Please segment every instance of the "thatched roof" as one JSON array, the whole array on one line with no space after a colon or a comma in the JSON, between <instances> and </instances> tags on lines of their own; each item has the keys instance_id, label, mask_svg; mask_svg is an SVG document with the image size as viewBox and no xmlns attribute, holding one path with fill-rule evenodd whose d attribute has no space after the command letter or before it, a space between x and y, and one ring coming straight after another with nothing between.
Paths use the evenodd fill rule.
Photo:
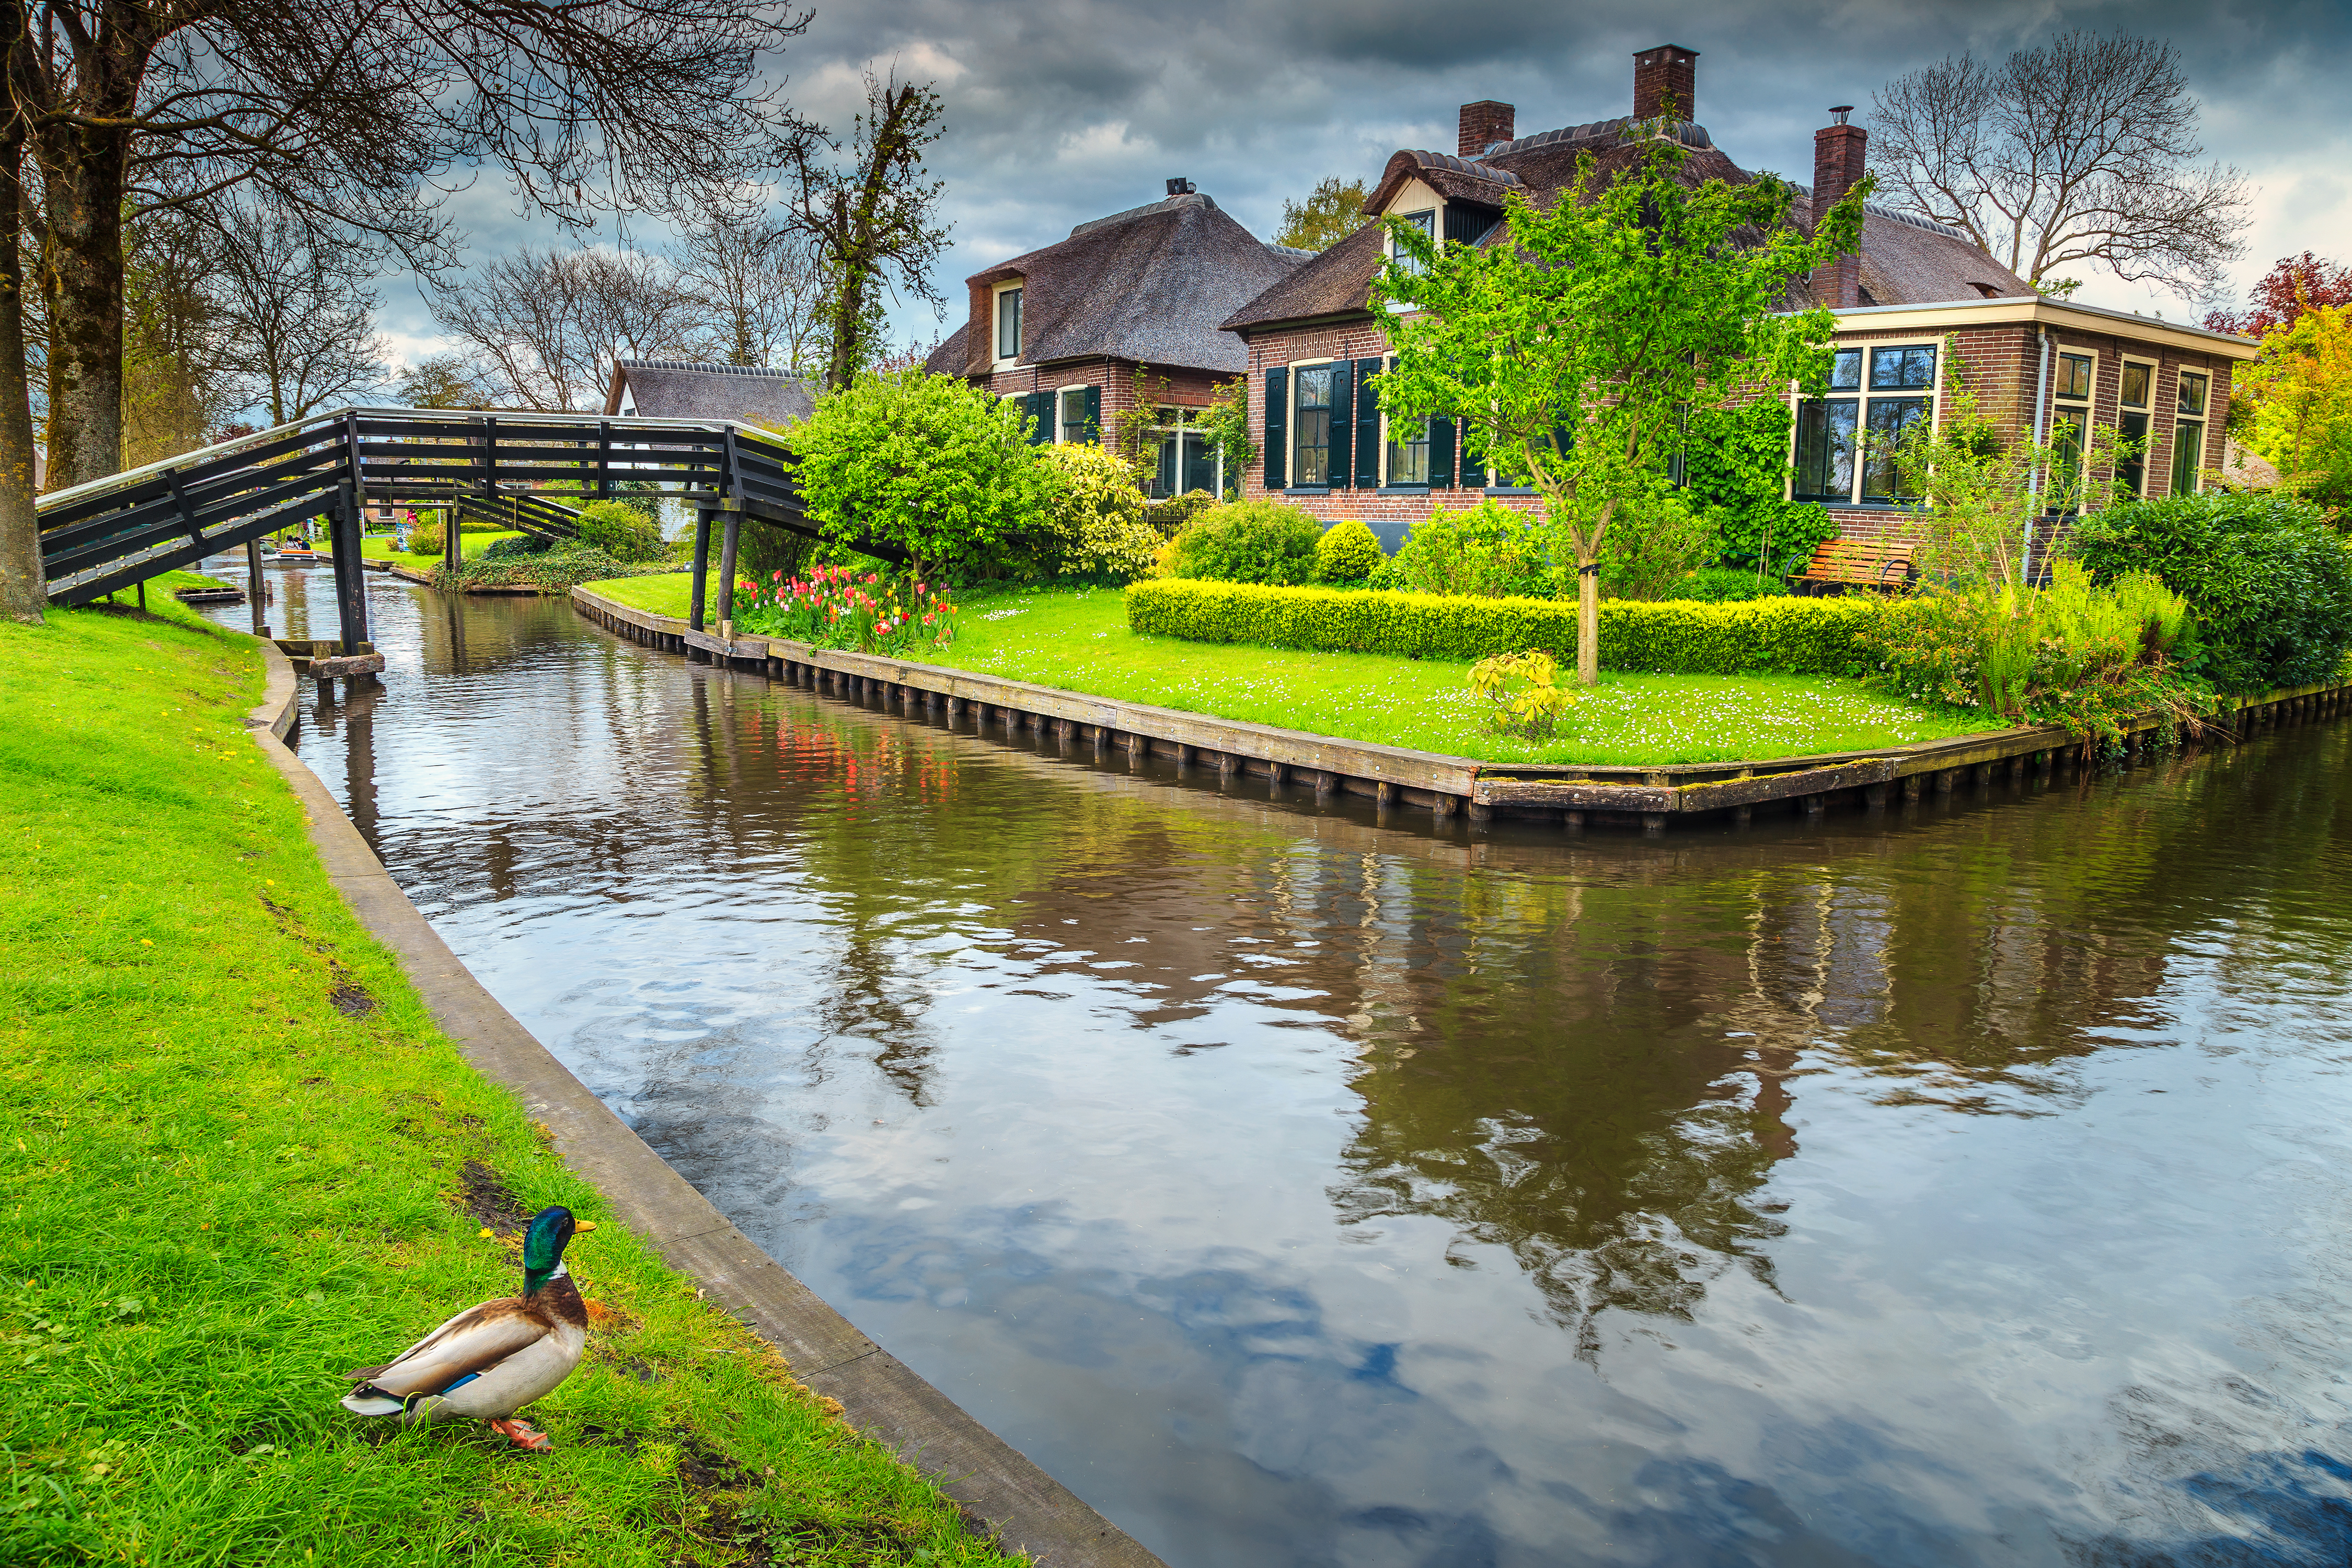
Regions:
<instances>
[{"instance_id":1,"label":"thatched roof","mask_svg":"<svg viewBox=\"0 0 2352 1568\"><path fill-rule=\"evenodd\" d=\"M1107 356L1171 368L1193 368L1233 375L1246 368L1246 350L1240 341L1218 326L1224 317L1297 268L1308 254L1260 242L1205 195L1191 192L1076 226L1066 239L1002 263L968 279L974 315L929 356L926 366L938 373L978 376L992 370L986 321L994 285L1017 279L1023 283L1023 365Z\"/></svg>"},{"instance_id":2,"label":"thatched roof","mask_svg":"<svg viewBox=\"0 0 2352 1568\"><path fill-rule=\"evenodd\" d=\"M625 401L633 402L636 414L648 416L728 419L764 425L798 422L808 417L814 407L814 390L804 378L781 371L677 362L616 359L610 381L604 414L619 414Z\"/></svg>"}]
</instances>

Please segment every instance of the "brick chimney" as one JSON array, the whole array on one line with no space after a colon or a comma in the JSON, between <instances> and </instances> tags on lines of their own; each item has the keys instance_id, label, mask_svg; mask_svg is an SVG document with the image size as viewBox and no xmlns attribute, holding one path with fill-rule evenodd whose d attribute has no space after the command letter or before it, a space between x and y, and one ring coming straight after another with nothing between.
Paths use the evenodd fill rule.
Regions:
<instances>
[{"instance_id":1,"label":"brick chimney","mask_svg":"<svg viewBox=\"0 0 2352 1568\"><path fill-rule=\"evenodd\" d=\"M1490 100L1462 105L1459 112L1458 155L1472 159L1483 153L1489 145L1514 139L1515 107L1511 104Z\"/></svg>"},{"instance_id":2,"label":"brick chimney","mask_svg":"<svg viewBox=\"0 0 2352 1568\"><path fill-rule=\"evenodd\" d=\"M1816 220L1864 177L1866 164L1867 131L1847 122L1853 106L1832 106L1833 123L1816 131L1812 212ZM1858 258L1850 254L1816 270L1812 281L1816 300L1831 309L1853 308L1859 301Z\"/></svg>"},{"instance_id":3,"label":"brick chimney","mask_svg":"<svg viewBox=\"0 0 2352 1568\"><path fill-rule=\"evenodd\" d=\"M1669 100L1675 120L1696 121L1695 71L1698 52L1673 45L1660 45L1634 55L1633 118L1645 121L1665 115Z\"/></svg>"}]
</instances>

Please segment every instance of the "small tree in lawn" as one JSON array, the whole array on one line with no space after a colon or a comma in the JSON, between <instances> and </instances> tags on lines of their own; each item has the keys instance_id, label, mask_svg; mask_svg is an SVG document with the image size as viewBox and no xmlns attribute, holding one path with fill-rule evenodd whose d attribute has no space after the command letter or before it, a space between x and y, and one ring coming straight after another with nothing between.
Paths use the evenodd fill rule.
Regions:
<instances>
[{"instance_id":1,"label":"small tree in lawn","mask_svg":"<svg viewBox=\"0 0 2352 1568\"><path fill-rule=\"evenodd\" d=\"M867 374L820 398L810 418L789 431L803 505L829 540L856 549L870 539L904 550L918 573L948 572L964 577L992 574L1020 532L1055 501L1056 482L1028 439L1029 422L1013 401L1001 401L957 378L913 371Z\"/></svg>"},{"instance_id":2,"label":"small tree in lawn","mask_svg":"<svg viewBox=\"0 0 2352 1568\"><path fill-rule=\"evenodd\" d=\"M1579 588L1579 680L1598 683L1598 563L1612 523L1659 495L1685 409L1720 407L1776 392L1794 379L1817 391L1826 376L1833 322L1827 310L1783 312L1790 289L1815 268L1856 247L1867 181L1830 209L1810 235L1790 225L1793 188L1768 176L1745 184L1685 180L1679 146L1651 142L1633 166L1606 180L1589 153L1553 206L1538 209L1516 190L1505 194L1507 232L1481 246L1438 246L1414 226L1390 222L1397 253L1371 286L1372 308L1403 307L1389 328L1397 364L1373 383L1391 418L1461 417L1463 449L1496 473L1521 476L1542 495L1555 555L1573 558Z\"/></svg>"}]
</instances>

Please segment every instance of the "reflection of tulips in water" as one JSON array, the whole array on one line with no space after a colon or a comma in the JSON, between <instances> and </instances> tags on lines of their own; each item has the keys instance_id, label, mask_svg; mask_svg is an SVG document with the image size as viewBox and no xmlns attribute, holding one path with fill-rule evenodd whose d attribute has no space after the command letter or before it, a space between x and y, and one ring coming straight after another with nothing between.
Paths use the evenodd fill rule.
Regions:
<instances>
[{"instance_id":1,"label":"reflection of tulips in water","mask_svg":"<svg viewBox=\"0 0 2352 1568\"><path fill-rule=\"evenodd\" d=\"M944 648L953 638L960 611L946 589L915 577L889 580L876 573L858 574L841 566L818 566L805 577L789 577L777 571L766 584L747 581L737 585L738 624L751 633L803 640L816 646L897 655Z\"/></svg>"}]
</instances>

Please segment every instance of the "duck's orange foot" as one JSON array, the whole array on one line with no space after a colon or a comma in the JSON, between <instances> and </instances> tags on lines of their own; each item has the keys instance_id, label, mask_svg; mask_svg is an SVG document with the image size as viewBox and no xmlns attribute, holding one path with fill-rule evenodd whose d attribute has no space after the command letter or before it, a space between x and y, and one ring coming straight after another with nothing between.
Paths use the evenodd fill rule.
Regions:
<instances>
[{"instance_id":1,"label":"duck's orange foot","mask_svg":"<svg viewBox=\"0 0 2352 1568\"><path fill-rule=\"evenodd\" d=\"M551 1437L530 1426L526 1420L515 1419L493 1420L488 1423L491 1427L506 1436L518 1447L535 1452L551 1450L553 1446Z\"/></svg>"}]
</instances>

